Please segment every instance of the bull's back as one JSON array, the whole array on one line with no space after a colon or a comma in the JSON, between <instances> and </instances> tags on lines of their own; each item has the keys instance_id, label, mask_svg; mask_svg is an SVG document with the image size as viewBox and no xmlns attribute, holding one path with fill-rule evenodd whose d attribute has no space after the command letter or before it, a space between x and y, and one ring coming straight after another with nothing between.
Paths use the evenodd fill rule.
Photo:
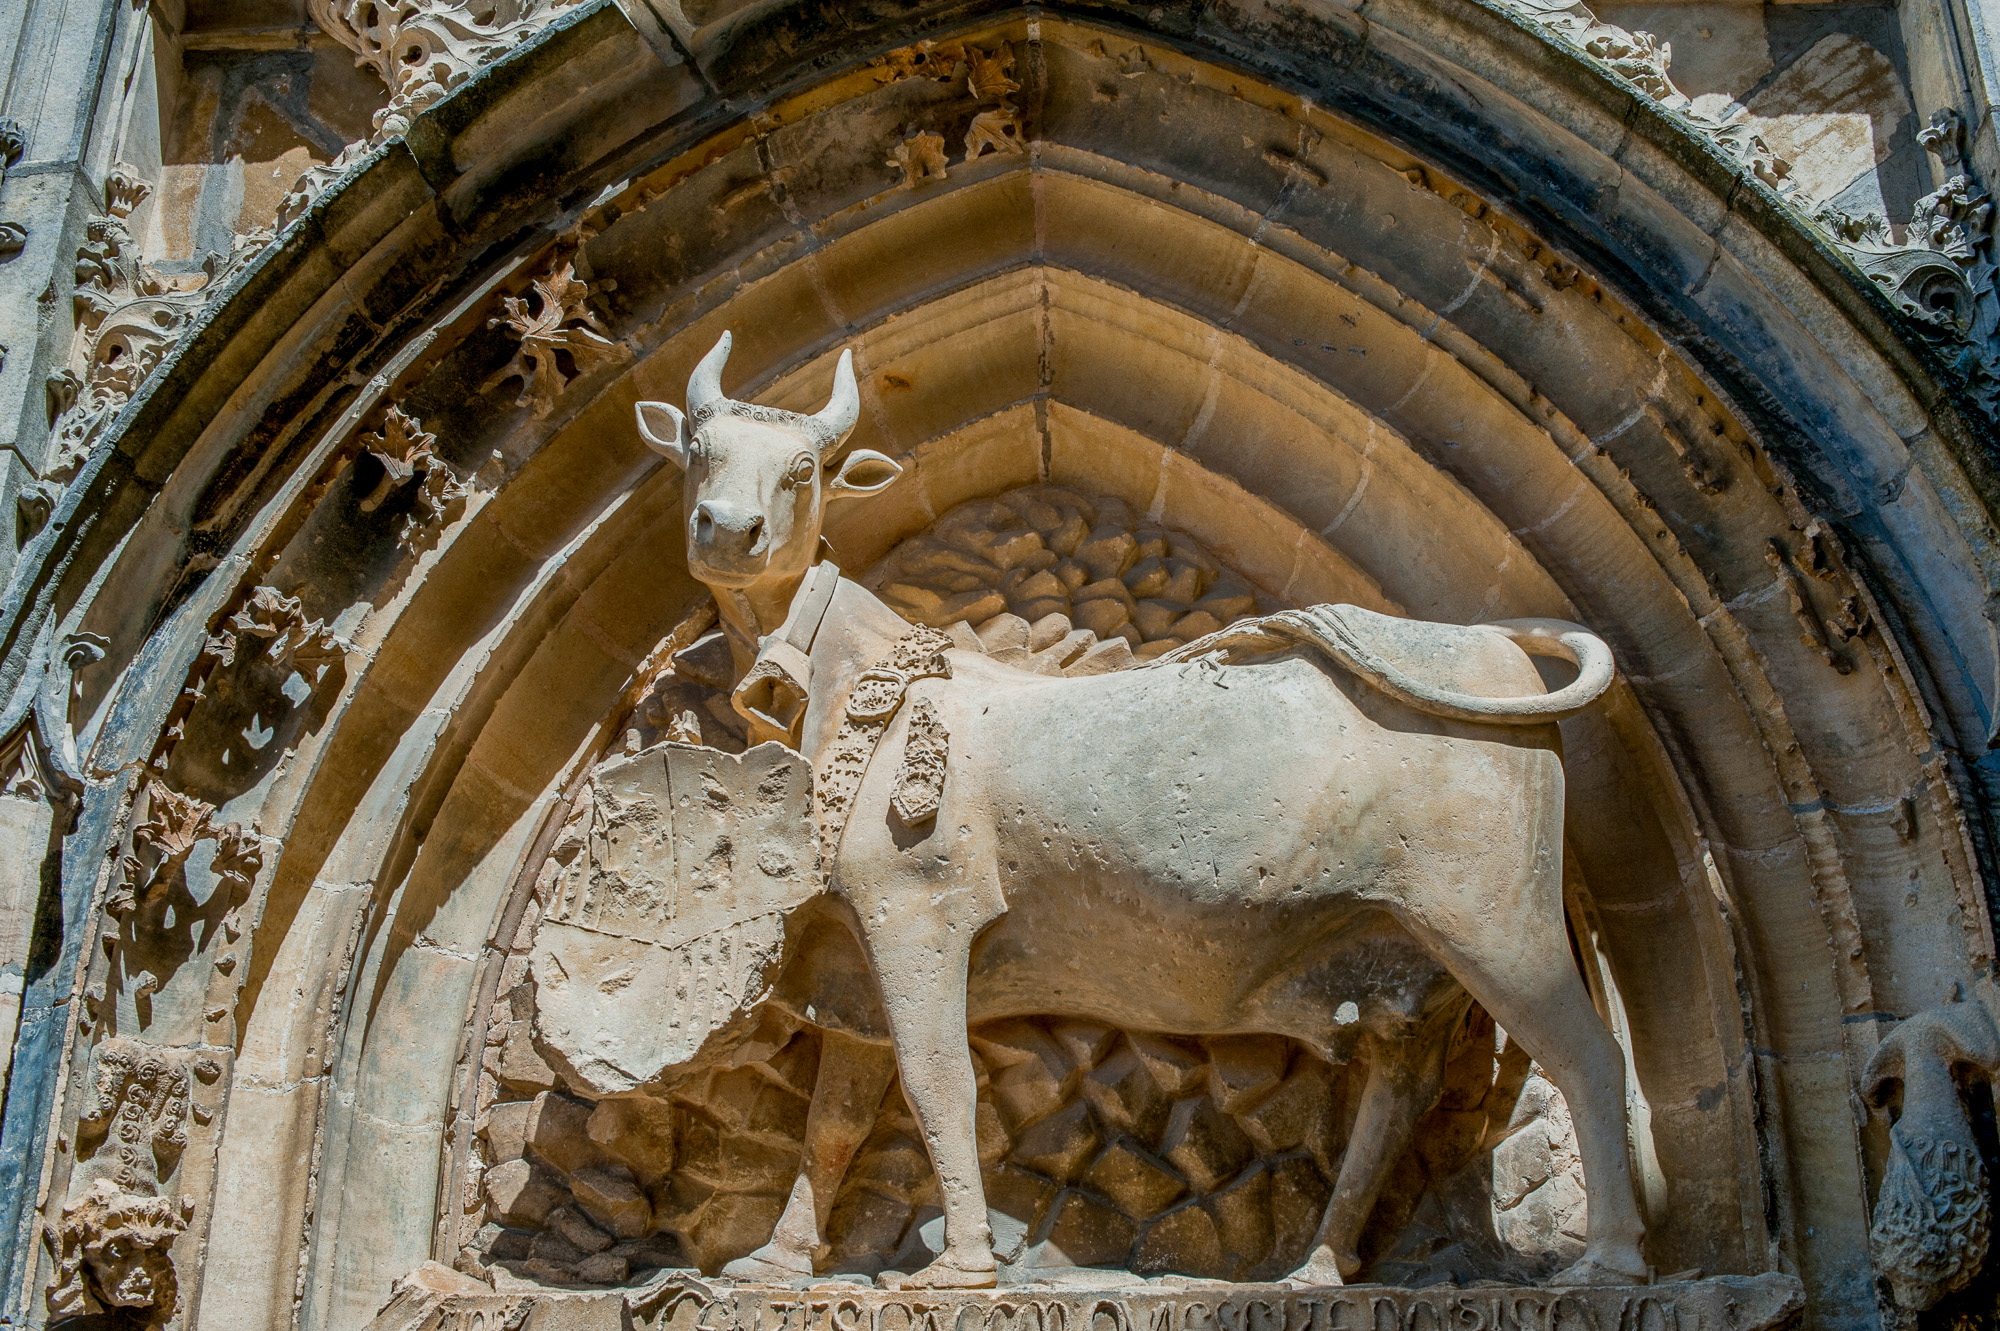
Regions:
<instances>
[{"instance_id":1,"label":"bull's back","mask_svg":"<svg viewBox=\"0 0 2000 1331\"><path fill-rule=\"evenodd\" d=\"M1165 667L1088 680L940 691L950 735L950 773L932 844L953 844L957 870L980 870L964 858L986 856L1006 909L981 937L972 988L974 1017L1052 1010L1112 1016L1182 1031L1276 1028L1301 1019L1309 1029L1349 997L1364 1009L1434 990L1441 972L1347 949L1360 915L1391 916L1429 881L1462 871L1507 874L1530 854L1538 791L1555 759L1515 734L1431 722L1373 694L1350 695L1321 664L1301 655L1225 670Z\"/></svg>"}]
</instances>

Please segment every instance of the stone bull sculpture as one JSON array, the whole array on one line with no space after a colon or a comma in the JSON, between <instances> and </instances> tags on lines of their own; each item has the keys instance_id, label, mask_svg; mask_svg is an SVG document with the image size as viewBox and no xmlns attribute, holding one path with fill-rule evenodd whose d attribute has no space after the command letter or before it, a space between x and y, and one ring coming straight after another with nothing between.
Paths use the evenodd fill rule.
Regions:
<instances>
[{"instance_id":1,"label":"stone bull sculpture","mask_svg":"<svg viewBox=\"0 0 2000 1331\"><path fill-rule=\"evenodd\" d=\"M1571 1107L1589 1189L1587 1249L1559 1284L1643 1281L1642 1229L1627 1158L1623 1062L1571 959L1562 903L1563 774L1553 724L1591 704L1612 678L1609 650L1577 625L1541 620L1463 627L1389 619L1350 607L1321 607L1229 629L1141 668L1081 680L1038 677L929 638L829 566L812 567L826 503L885 489L901 472L888 457L857 449L828 480L824 466L859 417L851 353L842 354L830 404L811 417L732 401L721 390L727 332L690 377L687 416L662 402L638 404L639 430L654 449L684 468L689 567L713 592L741 677L735 701L761 738L783 738L814 762L827 888L850 905L881 994L897 1069L942 1187L944 1253L900 1284L935 1288L991 1286L996 1270L979 1167L967 1022L1052 1012L1189 1035L1261 1031L1289 1036L1330 1058L1369 1056L1368 1087L1316 1240L1294 1281L1334 1285L1359 1270L1358 1242L1380 1186L1438 1091L1442 1059L1436 1014L1475 998L1540 1062ZM863 1085L816 1093L801 1181L771 1243L732 1274L808 1276L835 1185L874 1108ZM1355 948L1388 928L1423 961L1392 983L1364 977ZM1529 655L1562 656L1580 668L1575 682L1547 694ZM911 753L930 755L929 798L910 799Z\"/></svg>"}]
</instances>

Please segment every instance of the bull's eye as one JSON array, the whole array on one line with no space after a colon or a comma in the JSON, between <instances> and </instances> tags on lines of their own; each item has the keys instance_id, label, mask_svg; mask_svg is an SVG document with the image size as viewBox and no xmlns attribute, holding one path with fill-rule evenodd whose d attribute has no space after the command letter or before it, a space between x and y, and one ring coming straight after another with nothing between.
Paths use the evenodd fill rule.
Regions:
<instances>
[{"instance_id":1,"label":"bull's eye","mask_svg":"<svg viewBox=\"0 0 2000 1331\"><path fill-rule=\"evenodd\" d=\"M792 463L785 476L783 482L785 488L791 490L810 483L817 469L817 464L811 455L802 453Z\"/></svg>"}]
</instances>

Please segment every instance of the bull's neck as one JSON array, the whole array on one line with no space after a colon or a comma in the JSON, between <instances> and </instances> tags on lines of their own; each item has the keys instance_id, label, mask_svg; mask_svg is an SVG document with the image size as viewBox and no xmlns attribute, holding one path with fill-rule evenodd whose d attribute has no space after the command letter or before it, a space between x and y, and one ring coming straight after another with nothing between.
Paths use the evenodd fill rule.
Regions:
<instances>
[{"instance_id":1,"label":"bull's neck","mask_svg":"<svg viewBox=\"0 0 2000 1331\"><path fill-rule=\"evenodd\" d=\"M782 626L805 575L803 570L793 576L761 580L743 588L712 588L720 621L731 649L735 676L739 680L748 672L756 657L761 639Z\"/></svg>"}]
</instances>

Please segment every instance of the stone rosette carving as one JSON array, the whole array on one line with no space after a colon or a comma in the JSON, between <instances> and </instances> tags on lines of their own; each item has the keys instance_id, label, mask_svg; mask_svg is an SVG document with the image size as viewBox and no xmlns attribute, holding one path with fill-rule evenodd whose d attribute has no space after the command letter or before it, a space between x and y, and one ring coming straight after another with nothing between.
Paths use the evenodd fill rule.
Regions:
<instances>
[{"instance_id":1,"label":"stone rosette carving","mask_svg":"<svg viewBox=\"0 0 2000 1331\"><path fill-rule=\"evenodd\" d=\"M98 1045L78 1122L78 1162L58 1218L46 1233L56 1266L47 1297L51 1313L59 1316L124 1311L150 1327L164 1324L179 1310L178 1281L169 1249L184 1231L192 1211L192 1200L167 1194L185 1144L191 1085L188 1054L132 1040L110 1039Z\"/></svg>"},{"instance_id":2,"label":"stone rosette carving","mask_svg":"<svg viewBox=\"0 0 2000 1331\"><path fill-rule=\"evenodd\" d=\"M1961 1079L1971 1076L1990 1078L2000 1070L2000 1032L1981 1003L1960 999L1909 1017L1887 1036L1866 1065L1862 1079L1863 1096L1880 1108L1900 1085L1902 1110L1891 1127L1888 1167L1875 1203L1871 1228L1877 1270L1898 1307L1919 1313L1970 1284L1988 1257L1992 1226L1989 1183L1961 1092Z\"/></svg>"}]
</instances>

